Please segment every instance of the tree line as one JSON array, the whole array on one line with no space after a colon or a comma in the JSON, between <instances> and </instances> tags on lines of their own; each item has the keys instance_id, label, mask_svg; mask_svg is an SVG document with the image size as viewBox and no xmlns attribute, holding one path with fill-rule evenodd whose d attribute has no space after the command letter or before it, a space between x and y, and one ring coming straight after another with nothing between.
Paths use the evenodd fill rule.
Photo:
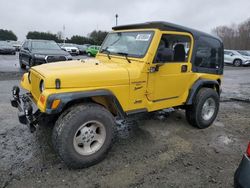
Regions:
<instances>
[{"instance_id":1,"label":"tree line","mask_svg":"<svg viewBox=\"0 0 250 188\"><path fill-rule=\"evenodd\" d=\"M70 38L66 38L65 40L62 38L62 32L58 32L57 34L49 33L51 32L46 32L30 31L26 36L27 39L40 39L49 40L53 40L59 43L61 43L65 41L67 43L84 44L93 44L100 45L103 41L108 33L109 32L103 31L98 30L100 31L93 30L89 35L89 37L82 36L78 35L74 35Z\"/></svg>"},{"instance_id":2,"label":"tree line","mask_svg":"<svg viewBox=\"0 0 250 188\"><path fill-rule=\"evenodd\" d=\"M63 43L64 42L68 43L83 44L92 44L101 45L101 44L105 38L108 33L107 31L103 31L99 30L100 31L94 30L88 36L88 37L78 35L74 35L70 38L66 38L65 41L62 37L62 32L57 32L59 33L55 34L49 32L29 31L26 36L27 39L38 39L49 40L53 40L59 43ZM9 30L0 29L0 40L12 40L16 41L17 40L17 36L15 35L13 31Z\"/></svg>"},{"instance_id":3,"label":"tree line","mask_svg":"<svg viewBox=\"0 0 250 188\"><path fill-rule=\"evenodd\" d=\"M10 30L0 29L0 40L10 40L17 41L17 36L13 33L14 32Z\"/></svg>"},{"instance_id":4,"label":"tree line","mask_svg":"<svg viewBox=\"0 0 250 188\"><path fill-rule=\"evenodd\" d=\"M222 25L224 26L219 26L213 29L212 32L214 34L221 38L224 44L224 48L226 49L239 50L250 50L250 18L249 18L245 21L244 21L237 25L235 24L230 25L232 26Z\"/></svg>"}]
</instances>

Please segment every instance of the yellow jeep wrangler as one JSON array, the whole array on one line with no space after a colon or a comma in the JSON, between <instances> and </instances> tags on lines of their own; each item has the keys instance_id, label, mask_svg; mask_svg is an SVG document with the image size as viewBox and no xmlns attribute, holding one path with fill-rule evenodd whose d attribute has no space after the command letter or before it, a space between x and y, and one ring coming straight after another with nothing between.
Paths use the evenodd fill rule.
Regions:
<instances>
[{"instance_id":1,"label":"yellow jeep wrangler","mask_svg":"<svg viewBox=\"0 0 250 188\"><path fill-rule=\"evenodd\" d=\"M96 58L46 64L32 67L22 78L21 86L29 92L19 95L20 90L17 86L13 86L11 104L19 109L19 121L29 126L32 132L40 122L47 120L54 120L55 124L52 136L52 140L55 150L63 161L69 166L75 168L87 167L100 161L104 158L111 146L117 121L125 119L132 114L157 111L172 107L185 109L187 121L192 125L198 128L205 128L211 125L216 118L219 108L219 98L221 89L221 80L223 72L223 44L220 39L205 33L181 26L165 22L148 22L145 23L113 27L113 31L109 33L104 41Z\"/></svg>"}]
</instances>

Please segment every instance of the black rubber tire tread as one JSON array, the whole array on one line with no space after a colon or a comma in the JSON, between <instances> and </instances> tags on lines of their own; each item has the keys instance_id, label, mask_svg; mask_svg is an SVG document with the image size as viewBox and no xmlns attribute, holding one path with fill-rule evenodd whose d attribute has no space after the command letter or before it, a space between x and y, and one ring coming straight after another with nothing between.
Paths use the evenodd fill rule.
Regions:
<instances>
[{"instance_id":1,"label":"black rubber tire tread","mask_svg":"<svg viewBox=\"0 0 250 188\"><path fill-rule=\"evenodd\" d=\"M55 150L64 163L69 167L75 169L88 167L93 165L99 162L105 158L112 145L114 138L115 120L112 114L104 107L94 103L87 103L83 104L78 104L71 107L63 112L56 122L53 130L52 137L52 142ZM77 153L74 148L73 143L73 139L75 132L79 127L85 120L96 120L90 118L97 117L98 121L102 121L102 122L106 129L106 139L102 147L95 153L88 156L84 156Z\"/></svg>"},{"instance_id":2,"label":"black rubber tire tread","mask_svg":"<svg viewBox=\"0 0 250 188\"><path fill-rule=\"evenodd\" d=\"M35 66L35 65L34 61L31 57L29 61L29 66L30 68L34 66Z\"/></svg>"},{"instance_id":3,"label":"black rubber tire tread","mask_svg":"<svg viewBox=\"0 0 250 188\"><path fill-rule=\"evenodd\" d=\"M208 127L213 123L217 116L219 108L219 97L218 92L211 88L201 88L196 95L192 105L188 106L186 109L186 118L189 124L200 129L203 129ZM211 119L206 121L207 120L203 120L201 116L201 112L203 105L207 98L208 98L211 97L215 100L216 106L215 112Z\"/></svg>"}]
</instances>

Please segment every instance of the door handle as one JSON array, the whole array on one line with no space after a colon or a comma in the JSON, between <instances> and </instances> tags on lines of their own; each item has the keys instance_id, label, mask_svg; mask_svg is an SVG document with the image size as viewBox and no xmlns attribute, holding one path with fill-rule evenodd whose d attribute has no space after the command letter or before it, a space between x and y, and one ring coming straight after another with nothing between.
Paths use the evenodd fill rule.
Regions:
<instances>
[{"instance_id":1,"label":"door handle","mask_svg":"<svg viewBox=\"0 0 250 188\"><path fill-rule=\"evenodd\" d=\"M186 65L182 65L181 68L181 72L187 72L188 66Z\"/></svg>"}]
</instances>

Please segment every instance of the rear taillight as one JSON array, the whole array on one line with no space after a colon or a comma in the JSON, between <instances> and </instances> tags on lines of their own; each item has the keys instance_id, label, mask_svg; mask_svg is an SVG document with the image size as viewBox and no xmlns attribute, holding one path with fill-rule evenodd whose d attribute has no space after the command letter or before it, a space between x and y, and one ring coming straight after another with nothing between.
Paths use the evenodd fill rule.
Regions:
<instances>
[{"instance_id":1,"label":"rear taillight","mask_svg":"<svg viewBox=\"0 0 250 188\"><path fill-rule=\"evenodd\" d=\"M248 147L246 153L249 158L250 156L250 143L249 141Z\"/></svg>"}]
</instances>

